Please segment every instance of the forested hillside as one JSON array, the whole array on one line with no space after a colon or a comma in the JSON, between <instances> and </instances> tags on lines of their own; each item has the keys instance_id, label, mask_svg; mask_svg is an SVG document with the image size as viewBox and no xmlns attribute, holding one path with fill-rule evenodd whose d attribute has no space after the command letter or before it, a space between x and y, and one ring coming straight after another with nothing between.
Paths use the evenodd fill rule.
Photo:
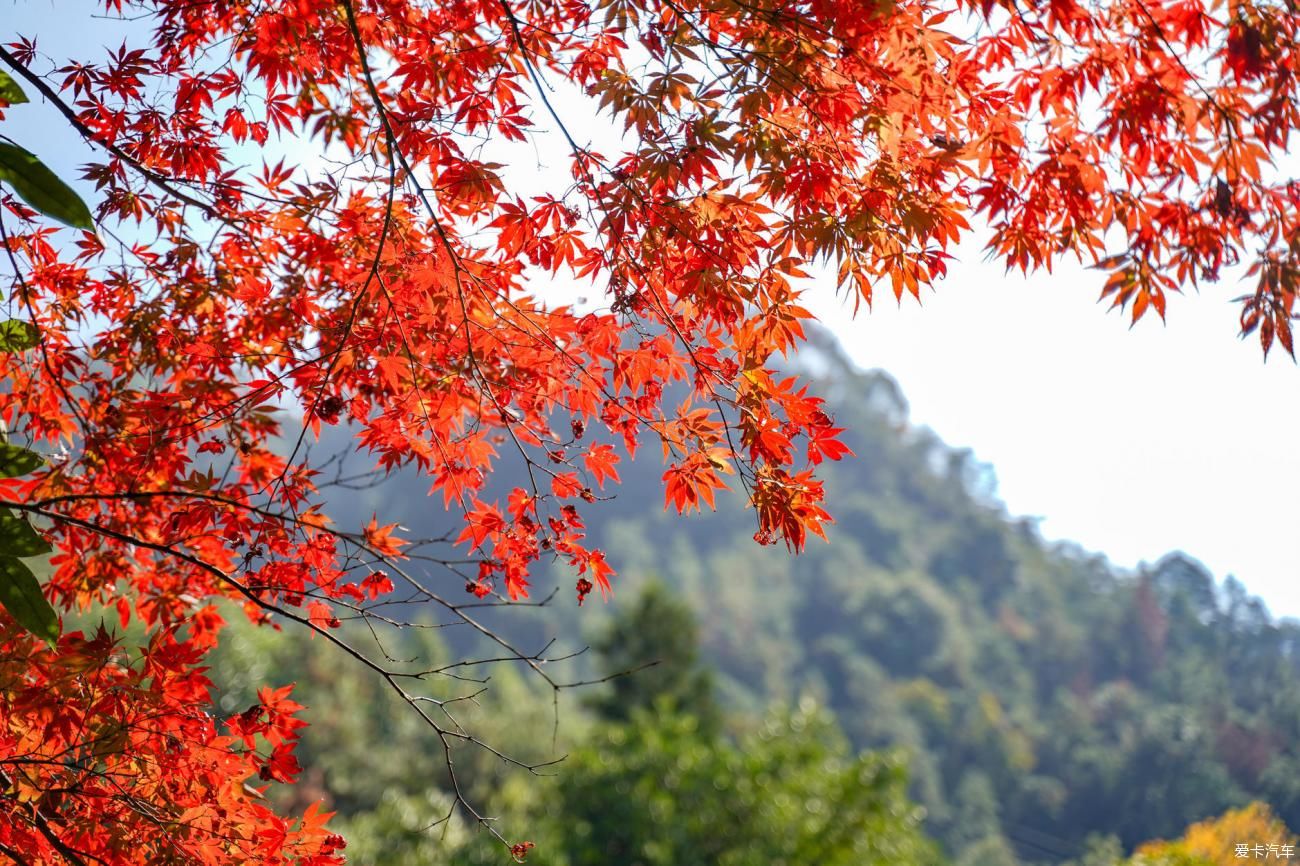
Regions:
<instances>
[{"instance_id":1,"label":"forested hillside","mask_svg":"<svg viewBox=\"0 0 1300 866\"><path fill-rule=\"evenodd\" d=\"M926 430L908 426L906 402L888 375L854 369L823 336L798 362L814 374L855 456L828 470L828 500L836 521L828 545L814 541L801 556L753 543L753 518L736 496L719 501L718 511L683 520L665 514L657 453L649 447L635 462L618 464L623 481L613 502L593 511L587 532L620 572L612 602L573 606L570 578L559 580L559 596L543 611L512 611L503 626L537 645L555 634L580 648L578 634L596 635L604 618L635 598L640 584L655 577L676 590L699 616L702 661L714 670L721 705L733 713L760 713L772 702L810 696L829 708L855 750L900 746L908 759L912 796L926 808L925 826L957 863L975 866L1078 859L1103 836L1116 836L1127 852L1146 839L1177 837L1188 824L1260 798L1289 825L1300 827L1300 624L1275 622L1238 581L1217 581L1194 561L1173 551L1140 575L1121 574L1100 555L1041 540L1032 522L1008 515L995 498L991 471ZM411 538L438 534L440 504L399 478L337 499L333 510L342 523L367 521L376 502L401 503ZM454 629L441 636L460 652L468 646Z\"/></svg>"}]
</instances>

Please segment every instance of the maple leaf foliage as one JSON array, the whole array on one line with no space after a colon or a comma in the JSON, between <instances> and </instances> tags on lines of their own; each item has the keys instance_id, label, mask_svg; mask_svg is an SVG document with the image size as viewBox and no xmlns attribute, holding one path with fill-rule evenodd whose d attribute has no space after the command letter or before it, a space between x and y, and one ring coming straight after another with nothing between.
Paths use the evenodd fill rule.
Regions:
<instances>
[{"instance_id":1,"label":"maple leaf foliage","mask_svg":"<svg viewBox=\"0 0 1300 866\"><path fill-rule=\"evenodd\" d=\"M568 564L579 594L609 590L616 558L585 543L583 514L618 482L617 463L647 440L662 446L666 505L682 512L718 505L717 491L738 489L754 509L757 541L799 549L830 522L816 469L848 453L818 397L773 368L803 337L802 287L813 266L829 262L842 289L869 305L877 289L917 296L945 273L951 250L976 217L992 228L989 250L1010 268L1039 269L1068 254L1107 270L1101 293L1136 317L1165 313L1168 295L1249 257L1257 288L1242 298L1242 331L1290 351L1300 253L1300 189L1277 163L1297 125L1297 21L1291 5L1245 0L1042 0L594 0L297 0L281 3L106 0L107 12L150 20L152 39L99 57L47 58L28 36L0 48L7 80L52 105L96 154L86 169L97 233L56 227L0 181L0 219L9 304L0 410L9 437L52 459L32 473L4 472L0 500L56 548L44 594L62 612L104 607L148 629L148 646L128 649L110 631L67 633L47 645L0 612L0 852L20 863L340 863L343 849L321 812L276 816L256 786L293 779L300 706L281 688L232 718L217 718L201 663L223 624L212 602L233 598L254 618L311 630L393 687L428 723L438 748L476 740L452 721L427 714L401 673L339 636L342 619L371 617L397 592L469 623L479 598L524 599L539 560ZM335 527L322 512L324 480L304 441L347 421L381 471L419 471L464 527L415 564L398 526ZM571 180L542 195L519 191L508 170L483 158L485 142L529 142L543 127L561 133ZM588 147L549 95L559 83L586 92L624 138L615 152ZM589 312L537 301L534 287L555 277L588 284L605 303ZM307 429L277 451L276 406L301 407ZM285 141L318 148L321 168L286 154ZM21 138L7 99L0 87L0 131ZM487 482L503 473L517 483L500 502Z\"/></svg>"}]
</instances>

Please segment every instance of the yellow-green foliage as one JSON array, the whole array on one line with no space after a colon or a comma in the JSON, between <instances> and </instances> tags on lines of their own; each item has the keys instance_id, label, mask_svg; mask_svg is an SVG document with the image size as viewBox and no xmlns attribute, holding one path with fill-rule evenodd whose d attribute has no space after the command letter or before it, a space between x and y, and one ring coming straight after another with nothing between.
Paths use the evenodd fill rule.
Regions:
<instances>
[{"instance_id":1,"label":"yellow-green foliage","mask_svg":"<svg viewBox=\"0 0 1300 866\"><path fill-rule=\"evenodd\" d=\"M1271 812L1267 805L1257 802L1241 809L1228 811L1220 817L1192 824L1182 838L1171 841L1152 841L1138 848L1130 862L1132 866L1237 866L1257 859L1254 846L1262 845L1269 861L1281 859L1282 846L1296 846L1296 836ZM1238 845L1250 845L1247 857L1238 857Z\"/></svg>"}]
</instances>

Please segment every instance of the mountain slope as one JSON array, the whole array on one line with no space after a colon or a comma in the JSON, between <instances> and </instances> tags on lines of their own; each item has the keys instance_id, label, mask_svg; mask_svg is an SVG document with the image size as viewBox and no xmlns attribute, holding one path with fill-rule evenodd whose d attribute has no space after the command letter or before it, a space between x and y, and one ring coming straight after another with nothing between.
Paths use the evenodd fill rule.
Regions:
<instances>
[{"instance_id":1,"label":"mountain slope","mask_svg":"<svg viewBox=\"0 0 1300 866\"><path fill-rule=\"evenodd\" d=\"M1300 625L1272 622L1262 604L1231 578L1220 585L1194 560L1174 552L1142 575L1123 575L1099 556L1039 538L1031 521L1012 518L994 498L992 472L929 431L908 426L906 402L888 375L853 369L830 337L819 333L795 365L812 372L855 456L825 470L834 525L829 544L812 543L801 557L753 543L754 518L736 494L721 500L717 512L684 519L665 513L655 448L620 466L623 481L612 501L585 510L590 535L619 570L618 599L647 577L659 576L687 597L700 619L703 654L717 669L725 701L742 709L811 691L829 705L856 748L903 745L911 752L914 795L929 809L928 828L953 851L979 857L981 866L1012 862L1057 862L1079 855L1089 834L1114 834L1129 848L1148 838L1177 835L1187 824L1256 798L1268 801L1291 827L1300 824ZM368 492L334 501L332 511L345 526L397 507L412 536L435 536L446 525L439 506L399 476ZM560 596L549 611L497 620L524 641L573 636L596 624L602 612L571 605L572 575L556 569ZM471 648L453 631L446 636L463 652Z\"/></svg>"}]
</instances>

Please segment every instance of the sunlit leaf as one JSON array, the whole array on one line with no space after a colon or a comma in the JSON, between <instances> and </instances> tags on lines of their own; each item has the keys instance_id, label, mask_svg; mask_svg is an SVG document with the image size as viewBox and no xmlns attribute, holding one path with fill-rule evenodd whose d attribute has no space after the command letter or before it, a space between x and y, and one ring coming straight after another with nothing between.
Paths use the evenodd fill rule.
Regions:
<instances>
[{"instance_id":1,"label":"sunlit leaf","mask_svg":"<svg viewBox=\"0 0 1300 866\"><path fill-rule=\"evenodd\" d=\"M94 226L88 207L74 191L51 171L33 154L17 146L0 141L0 180L10 185L20 198L45 215L71 226L92 231Z\"/></svg>"},{"instance_id":2,"label":"sunlit leaf","mask_svg":"<svg viewBox=\"0 0 1300 866\"><path fill-rule=\"evenodd\" d=\"M26 95L14 79L3 71L0 71L0 100L12 105L27 103L29 101Z\"/></svg>"},{"instance_id":3,"label":"sunlit leaf","mask_svg":"<svg viewBox=\"0 0 1300 866\"><path fill-rule=\"evenodd\" d=\"M0 556L0 603L20 626L53 646L59 637L59 625L57 616L43 594L39 582L29 568L13 556Z\"/></svg>"},{"instance_id":4,"label":"sunlit leaf","mask_svg":"<svg viewBox=\"0 0 1300 866\"><path fill-rule=\"evenodd\" d=\"M27 520L13 514L6 509L0 509L0 556L38 556L51 552L52 548L33 528Z\"/></svg>"},{"instance_id":5,"label":"sunlit leaf","mask_svg":"<svg viewBox=\"0 0 1300 866\"><path fill-rule=\"evenodd\" d=\"M0 324L0 352L9 353L21 352L33 348L39 344L40 334L38 329L31 323L19 320L8 320Z\"/></svg>"},{"instance_id":6,"label":"sunlit leaf","mask_svg":"<svg viewBox=\"0 0 1300 866\"><path fill-rule=\"evenodd\" d=\"M0 476L7 477L17 477L34 471L45 463L44 459L38 454L28 449L7 444L0 444Z\"/></svg>"}]
</instances>

